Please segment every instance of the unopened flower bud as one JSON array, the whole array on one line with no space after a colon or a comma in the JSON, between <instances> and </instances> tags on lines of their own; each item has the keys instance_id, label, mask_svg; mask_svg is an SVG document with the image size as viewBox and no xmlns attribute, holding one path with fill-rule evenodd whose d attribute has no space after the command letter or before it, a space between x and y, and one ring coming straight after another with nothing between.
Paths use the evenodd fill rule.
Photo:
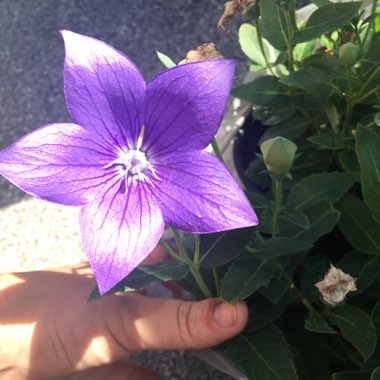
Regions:
<instances>
[{"instance_id":1,"label":"unopened flower bud","mask_svg":"<svg viewBox=\"0 0 380 380\"><path fill-rule=\"evenodd\" d=\"M339 59L340 63L348 67L353 66L357 60L359 55L359 47L353 43L351 41L340 46L339 51Z\"/></svg>"},{"instance_id":2,"label":"unopened flower bud","mask_svg":"<svg viewBox=\"0 0 380 380\"><path fill-rule=\"evenodd\" d=\"M263 159L265 165L268 170L273 176L281 178L286 175L289 171L292 165L294 160L297 147L294 143L287 139L280 136L268 139L261 144L260 148L262 153Z\"/></svg>"},{"instance_id":3,"label":"unopened flower bud","mask_svg":"<svg viewBox=\"0 0 380 380\"><path fill-rule=\"evenodd\" d=\"M315 285L319 290L325 302L330 305L335 306L340 303L344 300L348 292L357 290L355 285L356 279L345 273L341 270L331 265L329 271L325 275L323 280L315 284Z\"/></svg>"},{"instance_id":4,"label":"unopened flower bud","mask_svg":"<svg viewBox=\"0 0 380 380\"><path fill-rule=\"evenodd\" d=\"M214 43L206 43L199 46L194 50L192 50L188 52L185 59L180 62L179 61L179 65L186 63L199 61L201 60L222 59L224 58L222 54L217 50Z\"/></svg>"}]
</instances>

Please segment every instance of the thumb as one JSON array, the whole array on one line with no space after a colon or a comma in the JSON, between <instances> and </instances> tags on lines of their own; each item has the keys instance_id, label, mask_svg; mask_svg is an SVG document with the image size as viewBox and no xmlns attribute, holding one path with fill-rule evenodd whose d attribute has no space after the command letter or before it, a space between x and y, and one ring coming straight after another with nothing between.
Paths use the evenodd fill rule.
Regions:
<instances>
[{"instance_id":1,"label":"thumb","mask_svg":"<svg viewBox=\"0 0 380 380\"><path fill-rule=\"evenodd\" d=\"M126 349L133 351L148 349L196 349L209 347L222 342L238 334L244 327L247 321L248 313L246 304L242 301L232 305L216 298L193 302L169 299L157 299L137 295L126 298L125 311L121 314L123 318L124 331L127 331Z\"/></svg>"}]
</instances>

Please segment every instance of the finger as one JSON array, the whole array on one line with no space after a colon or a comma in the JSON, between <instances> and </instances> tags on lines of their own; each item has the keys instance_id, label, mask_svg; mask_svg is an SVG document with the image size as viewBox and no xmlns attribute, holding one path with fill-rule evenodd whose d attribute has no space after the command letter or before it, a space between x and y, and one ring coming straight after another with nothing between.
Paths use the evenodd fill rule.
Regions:
<instances>
[{"instance_id":1,"label":"finger","mask_svg":"<svg viewBox=\"0 0 380 380\"><path fill-rule=\"evenodd\" d=\"M154 249L149 255L149 256L142 261L142 264L146 265L150 265L163 261L167 258L167 254L164 248L159 245L157 245Z\"/></svg>"},{"instance_id":2,"label":"finger","mask_svg":"<svg viewBox=\"0 0 380 380\"><path fill-rule=\"evenodd\" d=\"M147 349L192 349L209 347L220 343L239 333L244 327L247 321L248 313L246 304L241 301L233 305L223 302L219 299L211 299L195 302L167 299L155 299L136 295L132 297L125 297L122 307L121 318L122 328L125 333L124 338L125 347L131 351L135 351ZM118 328L114 323L110 328ZM120 337L120 333L116 336Z\"/></svg>"},{"instance_id":3,"label":"finger","mask_svg":"<svg viewBox=\"0 0 380 380\"><path fill-rule=\"evenodd\" d=\"M118 361L118 362L87 370L77 372L71 375L60 377L55 379L60 380L81 380L85 379L98 380L110 379L115 380L159 380L160 376L155 372L149 369L140 366L130 361Z\"/></svg>"}]
</instances>

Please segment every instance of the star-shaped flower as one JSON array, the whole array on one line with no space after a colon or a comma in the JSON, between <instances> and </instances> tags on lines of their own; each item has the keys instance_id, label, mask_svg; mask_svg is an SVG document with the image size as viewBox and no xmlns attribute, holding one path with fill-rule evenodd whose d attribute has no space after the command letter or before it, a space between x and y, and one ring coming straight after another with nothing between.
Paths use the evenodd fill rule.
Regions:
<instances>
[{"instance_id":1,"label":"star-shaped flower","mask_svg":"<svg viewBox=\"0 0 380 380\"><path fill-rule=\"evenodd\" d=\"M224 165L214 156L202 150L209 144L219 127L227 102L234 72L234 62L230 60L203 61L181 65L162 72L147 84L138 69L127 57L110 46L97 40L67 31L62 31L66 52L64 72L64 87L67 106L74 122L47 125L25 136L0 154L0 173L26 192L44 200L71 206L81 206L80 223L83 242L101 293L106 292L135 268L153 249L161 237L165 223L180 229L194 233L208 233L256 225L257 218L244 194Z\"/></svg>"}]
</instances>

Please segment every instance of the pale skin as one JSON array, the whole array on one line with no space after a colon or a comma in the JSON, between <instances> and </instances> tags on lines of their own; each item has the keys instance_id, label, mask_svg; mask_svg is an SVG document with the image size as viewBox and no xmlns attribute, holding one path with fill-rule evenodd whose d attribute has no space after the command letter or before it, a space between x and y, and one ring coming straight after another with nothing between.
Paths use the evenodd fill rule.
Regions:
<instances>
[{"instance_id":1,"label":"pale skin","mask_svg":"<svg viewBox=\"0 0 380 380\"><path fill-rule=\"evenodd\" d=\"M126 294L109 296L91 303L85 302L94 286L94 281L89 264L85 263L72 267L64 267L51 270L0 275L0 380L47 379L119 379L148 380L160 378L157 374L128 360L131 353L148 349L193 349L209 347L227 340L240 332L245 326L248 314L246 305L242 301L232 306L217 299L210 299L194 302L171 299L150 298L140 294ZM156 248L146 263L153 262L161 259L163 254L162 248Z\"/></svg>"}]
</instances>

